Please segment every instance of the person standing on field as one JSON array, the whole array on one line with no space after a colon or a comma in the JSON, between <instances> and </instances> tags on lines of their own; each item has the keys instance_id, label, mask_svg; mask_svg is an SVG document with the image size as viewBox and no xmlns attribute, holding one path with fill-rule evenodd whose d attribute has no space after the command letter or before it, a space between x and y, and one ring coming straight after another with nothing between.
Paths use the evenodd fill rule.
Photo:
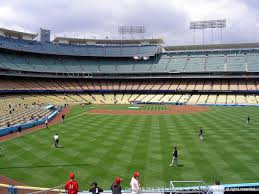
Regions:
<instances>
[{"instance_id":1,"label":"person standing on field","mask_svg":"<svg viewBox=\"0 0 259 194\"><path fill-rule=\"evenodd\" d=\"M199 135L201 143L203 140L203 131L202 127L200 127L200 131Z\"/></svg>"},{"instance_id":2,"label":"person standing on field","mask_svg":"<svg viewBox=\"0 0 259 194\"><path fill-rule=\"evenodd\" d=\"M65 185L65 189L67 192L67 194L77 194L79 190L79 186L77 181L75 179L74 181L75 175L74 173L70 173L69 178L70 176L70 180L67 181Z\"/></svg>"},{"instance_id":3,"label":"person standing on field","mask_svg":"<svg viewBox=\"0 0 259 194\"><path fill-rule=\"evenodd\" d=\"M18 128L18 137L22 136L21 135L21 133L22 129L20 125Z\"/></svg>"},{"instance_id":4,"label":"person standing on field","mask_svg":"<svg viewBox=\"0 0 259 194\"><path fill-rule=\"evenodd\" d=\"M174 147L173 155L171 164L169 165L172 166L176 166L177 168L178 164L178 154L177 147Z\"/></svg>"},{"instance_id":5,"label":"person standing on field","mask_svg":"<svg viewBox=\"0 0 259 194\"><path fill-rule=\"evenodd\" d=\"M64 123L65 115L66 114L62 114L62 123Z\"/></svg>"},{"instance_id":6,"label":"person standing on field","mask_svg":"<svg viewBox=\"0 0 259 194\"><path fill-rule=\"evenodd\" d=\"M48 128L48 119L46 119L45 123L45 127Z\"/></svg>"},{"instance_id":7,"label":"person standing on field","mask_svg":"<svg viewBox=\"0 0 259 194\"><path fill-rule=\"evenodd\" d=\"M130 183L131 189L131 193L134 194L139 194L141 193L140 180L139 178L140 176L139 172L134 172L134 174L132 178Z\"/></svg>"},{"instance_id":8,"label":"person standing on field","mask_svg":"<svg viewBox=\"0 0 259 194\"><path fill-rule=\"evenodd\" d=\"M121 189L122 191L121 184L122 179L120 178L116 178L115 181L111 186L112 194L121 194Z\"/></svg>"},{"instance_id":9,"label":"person standing on field","mask_svg":"<svg viewBox=\"0 0 259 194\"><path fill-rule=\"evenodd\" d=\"M97 182L93 182L91 185L91 189L90 187L89 192L92 192L92 194L98 194L104 191L103 190L103 189L99 187L98 188L98 183Z\"/></svg>"},{"instance_id":10,"label":"person standing on field","mask_svg":"<svg viewBox=\"0 0 259 194\"><path fill-rule=\"evenodd\" d=\"M215 183L215 185L210 186L208 193L211 194L224 194L225 189L224 186L220 185L220 181L216 180Z\"/></svg>"},{"instance_id":11,"label":"person standing on field","mask_svg":"<svg viewBox=\"0 0 259 194\"><path fill-rule=\"evenodd\" d=\"M58 148L59 141L59 137L57 133L54 135L54 144L55 148Z\"/></svg>"}]
</instances>

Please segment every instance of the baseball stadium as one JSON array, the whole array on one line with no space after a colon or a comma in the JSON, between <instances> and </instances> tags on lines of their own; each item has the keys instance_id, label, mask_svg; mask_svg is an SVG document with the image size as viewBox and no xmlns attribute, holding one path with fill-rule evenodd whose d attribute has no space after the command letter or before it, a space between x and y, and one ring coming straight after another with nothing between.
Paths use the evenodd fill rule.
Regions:
<instances>
[{"instance_id":1,"label":"baseball stadium","mask_svg":"<svg viewBox=\"0 0 259 194\"><path fill-rule=\"evenodd\" d=\"M259 43L214 44L175 46L165 46L165 42L162 38L116 39L93 39L56 37L51 41L51 30L41 29L40 34L0 28L0 172L0 193L65 193L64 186L69 174L73 171L80 186L80 193L87 193L91 182L96 181L107 193L111 193L110 187L116 177L121 177L123 192L130 192L130 178L136 170L140 173L142 193L173 193L177 192L202 193L218 179L226 189L259 188L259 152L258 148L259 122ZM174 146L178 151L178 164L170 167ZM59 137L58 147L53 146L53 137L56 133ZM202 138L199 130L203 129Z\"/></svg>"}]
</instances>

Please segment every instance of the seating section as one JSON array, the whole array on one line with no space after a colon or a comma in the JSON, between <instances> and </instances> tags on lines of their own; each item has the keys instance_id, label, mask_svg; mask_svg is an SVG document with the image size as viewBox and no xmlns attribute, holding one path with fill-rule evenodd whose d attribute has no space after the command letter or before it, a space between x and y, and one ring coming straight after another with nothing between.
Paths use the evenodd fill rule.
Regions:
<instances>
[{"instance_id":1,"label":"seating section","mask_svg":"<svg viewBox=\"0 0 259 194\"><path fill-rule=\"evenodd\" d=\"M229 51L225 53L220 52L216 53L211 52L206 54L202 53L192 53L188 54L174 53L162 53L154 57L147 58L146 60L141 59L136 60L131 57L121 58L123 57L104 57L105 55L98 57L87 57L67 56L38 55L25 53L21 54L0 51L0 68L8 70L12 70L25 72L56 73L71 73L98 74L139 73L183 73L190 72L194 73L201 72L259 72L259 52L237 53L233 53Z\"/></svg>"},{"instance_id":2,"label":"seating section","mask_svg":"<svg viewBox=\"0 0 259 194\"><path fill-rule=\"evenodd\" d=\"M109 45L83 45L69 44L51 43L53 42L47 43L43 43L36 41L9 38L9 37L0 36L0 48L15 50L34 53L47 54L57 55L78 56L109 57L122 57L145 56L154 56L161 48L157 45L117 45L113 46Z\"/></svg>"},{"instance_id":3,"label":"seating section","mask_svg":"<svg viewBox=\"0 0 259 194\"><path fill-rule=\"evenodd\" d=\"M202 81L204 80L195 79L185 80L181 79L155 80L148 81L146 80L100 80L78 79L67 79L27 78L18 78L12 79L2 77L4 78L0 78L0 91L32 91L30 90L39 91L45 91L47 90L52 92L59 91L87 91L94 92L102 90L109 90L110 92L119 91L171 91L171 92L175 91L179 92L184 91L247 91L257 91L259 87L259 80L255 79L233 79L215 80L211 80Z\"/></svg>"},{"instance_id":4,"label":"seating section","mask_svg":"<svg viewBox=\"0 0 259 194\"><path fill-rule=\"evenodd\" d=\"M29 122L37 120L41 118L43 118L49 115L52 111L48 109L45 109L47 103L48 103L53 100L49 98L44 98L40 96L26 95L22 95L24 96L8 96L0 97L0 128ZM54 99L53 102L55 102Z\"/></svg>"},{"instance_id":5,"label":"seating section","mask_svg":"<svg viewBox=\"0 0 259 194\"><path fill-rule=\"evenodd\" d=\"M160 103L183 104L187 104L191 105L200 104L206 104L210 105L217 104L222 105L226 104L231 105L240 105L249 104L253 105L258 104L259 99L257 95L233 94L225 95L227 94L192 94L194 95L188 94L108 94L104 93L92 94L87 94L84 93L80 94L58 94L36 95L18 95L1 97L0 102L0 120L2 125L5 125L8 120L12 124L16 123L12 120L14 117L16 122L20 121L27 121L31 120L31 115L38 115L37 118L42 117L49 113L49 110L43 109L44 105L51 103L56 105L71 104L85 103L102 104L129 104L134 102L145 103Z\"/></svg>"}]
</instances>

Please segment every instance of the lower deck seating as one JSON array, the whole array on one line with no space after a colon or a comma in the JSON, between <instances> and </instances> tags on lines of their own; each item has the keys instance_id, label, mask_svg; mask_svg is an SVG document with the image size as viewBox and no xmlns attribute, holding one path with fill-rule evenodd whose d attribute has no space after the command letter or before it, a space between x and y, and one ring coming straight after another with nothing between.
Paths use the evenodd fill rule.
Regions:
<instances>
[{"instance_id":1,"label":"lower deck seating","mask_svg":"<svg viewBox=\"0 0 259 194\"><path fill-rule=\"evenodd\" d=\"M50 114L53 111L46 109L45 109L47 101L43 100L42 99L32 95L24 95L24 97L20 96L9 96L1 97L0 100L0 128L4 127L13 126L18 124L25 123L37 120L41 118L43 118ZM49 99L48 104L50 101Z\"/></svg>"}]
</instances>

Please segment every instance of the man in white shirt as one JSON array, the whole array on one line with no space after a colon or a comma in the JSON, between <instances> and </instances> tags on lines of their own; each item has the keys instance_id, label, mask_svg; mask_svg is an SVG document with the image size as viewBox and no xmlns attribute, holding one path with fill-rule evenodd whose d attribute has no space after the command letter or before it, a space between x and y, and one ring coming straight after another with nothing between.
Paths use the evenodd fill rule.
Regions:
<instances>
[{"instance_id":1,"label":"man in white shirt","mask_svg":"<svg viewBox=\"0 0 259 194\"><path fill-rule=\"evenodd\" d=\"M59 140L58 134L55 134L54 137L54 145L57 149L58 148Z\"/></svg>"},{"instance_id":2,"label":"man in white shirt","mask_svg":"<svg viewBox=\"0 0 259 194\"><path fill-rule=\"evenodd\" d=\"M215 183L215 185L213 185L209 188L209 192L207 193L218 194L224 194L225 189L224 186L220 185L220 181L216 180Z\"/></svg>"},{"instance_id":3,"label":"man in white shirt","mask_svg":"<svg viewBox=\"0 0 259 194\"><path fill-rule=\"evenodd\" d=\"M130 183L131 189L131 193L134 194L140 194L141 192L140 182L139 177L140 176L139 172L134 172L134 174L132 178Z\"/></svg>"}]
</instances>

